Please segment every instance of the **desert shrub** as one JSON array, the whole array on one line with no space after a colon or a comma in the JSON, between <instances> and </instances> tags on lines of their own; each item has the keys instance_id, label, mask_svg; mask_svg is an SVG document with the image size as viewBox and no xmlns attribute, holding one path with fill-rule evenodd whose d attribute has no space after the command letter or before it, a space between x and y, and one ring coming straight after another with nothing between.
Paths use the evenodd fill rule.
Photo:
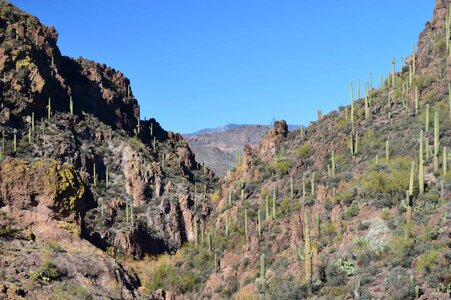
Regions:
<instances>
[{"instance_id":1,"label":"desert shrub","mask_svg":"<svg viewBox=\"0 0 451 300\"><path fill-rule=\"evenodd\" d=\"M82 287L79 285L67 282L63 282L56 285L53 290L56 299L68 299L67 295L71 297L69 299L73 297L75 299L93 299L91 294Z\"/></svg>"},{"instance_id":2,"label":"desert shrub","mask_svg":"<svg viewBox=\"0 0 451 300\"><path fill-rule=\"evenodd\" d=\"M352 203L346 210L344 216L346 220L348 220L358 215L360 210L360 205L357 203Z\"/></svg>"},{"instance_id":3,"label":"desert shrub","mask_svg":"<svg viewBox=\"0 0 451 300\"><path fill-rule=\"evenodd\" d=\"M269 165L269 169L271 172L283 175L287 174L292 164L290 161L286 160L280 160L282 161L277 161Z\"/></svg>"},{"instance_id":4,"label":"desert shrub","mask_svg":"<svg viewBox=\"0 0 451 300\"><path fill-rule=\"evenodd\" d=\"M416 265L416 269L420 276L433 286L435 286L446 279L451 277L451 269L450 265L451 261L449 257L447 258L446 253L450 256L450 252L446 252L445 249L440 247L439 249L431 249L420 256L418 260Z\"/></svg>"},{"instance_id":5,"label":"desert shrub","mask_svg":"<svg viewBox=\"0 0 451 300\"><path fill-rule=\"evenodd\" d=\"M43 263L40 268L33 272L31 272L30 277L35 280L39 280L48 281L57 280L64 275L61 271L60 271L55 263L51 261L49 257L48 256L44 259Z\"/></svg>"},{"instance_id":6,"label":"desert shrub","mask_svg":"<svg viewBox=\"0 0 451 300\"><path fill-rule=\"evenodd\" d=\"M214 192L211 196L211 200L213 203L219 201L220 197L220 193L218 190Z\"/></svg>"},{"instance_id":7,"label":"desert shrub","mask_svg":"<svg viewBox=\"0 0 451 300\"><path fill-rule=\"evenodd\" d=\"M419 75L415 76L414 81L414 86L418 86L419 91L421 91L426 88L430 86L434 80L434 76L430 74L426 74L428 75Z\"/></svg>"},{"instance_id":8,"label":"desert shrub","mask_svg":"<svg viewBox=\"0 0 451 300\"><path fill-rule=\"evenodd\" d=\"M397 204L398 202L396 198L387 193L382 193L373 197L373 204L376 208L383 209L383 211Z\"/></svg>"},{"instance_id":9,"label":"desert shrub","mask_svg":"<svg viewBox=\"0 0 451 300\"><path fill-rule=\"evenodd\" d=\"M306 143L307 144L304 144L297 149L296 152L297 157L301 159L306 159L310 157L311 155L311 145Z\"/></svg>"},{"instance_id":10,"label":"desert shrub","mask_svg":"<svg viewBox=\"0 0 451 300\"><path fill-rule=\"evenodd\" d=\"M50 251L51 251L55 253L60 253L67 252L58 244L53 242L49 242L47 245Z\"/></svg>"},{"instance_id":11,"label":"desert shrub","mask_svg":"<svg viewBox=\"0 0 451 300\"><path fill-rule=\"evenodd\" d=\"M415 289L414 282L411 278L411 274L409 270L401 267L396 267L389 272L383 283L385 291L389 299L398 300L412 299L415 295Z\"/></svg>"},{"instance_id":12,"label":"desert shrub","mask_svg":"<svg viewBox=\"0 0 451 300\"><path fill-rule=\"evenodd\" d=\"M151 292L152 292L158 289L171 290L178 290L182 292L187 292L193 290L196 285L200 282L197 272L188 272L176 267L169 263L164 263L159 266L149 275L149 279L146 285L146 289Z\"/></svg>"},{"instance_id":13,"label":"desert shrub","mask_svg":"<svg viewBox=\"0 0 451 300\"><path fill-rule=\"evenodd\" d=\"M411 238L403 236L394 236L388 244L389 252L388 260L387 261L389 265L396 265L405 267L409 267L412 261L414 247L414 242Z\"/></svg>"},{"instance_id":14,"label":"desert shrub","mask_svg":"<svg viewBox=\"0 0 451 300\"><path fill-rule=\"evenodd\" d=\"M362 183L365 191L371 194L386 194L395 195L396 193L400 193L404 194L407 189L409 184L411 159L407 157L397 157L397 158L390 160L388 165L381 166L381 167L373 165L363 174Z\"/></svg>"},{"instance_id":15,"label":"desert shrub","mask_svg":"<svg viewBox=\"0 0 451 300\"><path fill-rule=\"evenodd\" d=\"M307 286L304 284L298 281L291 275L287 277L279 276L275 276L271 278L271 279L268 283L267 289L267 293L270 299L285 299L287 300L304 299L305 295L307 295Z\"/></svg>"},{"instance_id":16,"label":"desert shrub","mask_svg":"<svg viewBox=\"0 0 451 300\"><path fill-rule=\"evenodd\" d=\"M326 278L327 286L338 286L345 285L347 281L347 275L345 271L336 263L331 263L327 265L326 270Z\"/></svg>"}]
</instances>

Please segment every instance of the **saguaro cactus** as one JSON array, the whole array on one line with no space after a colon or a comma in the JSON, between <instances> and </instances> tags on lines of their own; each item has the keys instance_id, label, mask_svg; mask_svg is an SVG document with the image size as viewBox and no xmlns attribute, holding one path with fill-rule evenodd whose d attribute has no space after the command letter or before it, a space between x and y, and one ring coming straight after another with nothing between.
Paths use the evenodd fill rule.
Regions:
<instances>
[{"instance_id":1,"label":"saguaro cactus","mask_svg":"<svg viewBox=\"0 0 451 300\"><path fill-rule=\"evenodd\" d=\"M443 176L446 176L447 172L447 155L448 157L447 148L445 145L443 148L443 161L442 166L443 172Z\"/></svg>"},{"instance_id":2,"label":"saguaro cactus","mask_svg":"<svg viewBox=\"0 0 451 300\"><path fill-rule=\"evenodd\" d=\"M415 114L418 115L419 97L419 93L418 88L419 87L415 86Z\"/></svg>"},{"instance_id":3,"label":"saguaro cactus","mask_svg":"<svg viewBox=\"0 0 451 300\"><path fill-rule=\"evenodd\" d=\"M414 185L415 169L415 161L412 161L411 164L411 170L409 184L409 195L413 195L414 189Z\"/></svg>"},{"instance_id":4,"label":"saguaro cactus","mask_svg":"<svg viewBox=\"0 0 451 300\"><path fill-rule=\"evenodd\" d=\"M351 108L351 118L350 116L352 127L354 126L354 102L353 89L353 85L351 80L350 85L350 92Z\"/></svg>"},{"instance_id":5,"label":"saguaro cactus","mask_svg":"<svg viewBox=\"0 0 451 300\"><path fill-rule=\"evenodd\" d=\"M335 162L334 149L332 150L331 159L332 168L331 172L332 170L332 174L334 177L335 173Z\"/></svg>"},{"instance_id":6,"label":"saguaro cactus","mask_svg":"<svg viewBox=\"0 0 451 300\"><path fill-rule=\"evenodd\" d=\"M258 231L258 235L261 239L262 235L262 229L261 214L259 209L257 213L257 219Z\"/></svg>"},{"instance_id":7,"label":"saguaro cactus","mask_svg":"<svg viewBox=\"0 0 451 300\"><path fill-rule=\"evenodd\" d=\"M321 236L320 223L320 215L318 211L316 214L316 224L315 222L316 229L315 227L316 233L316 238L319 242Z\"/></svg>"},{"instance_id":8,"label":"saguaro cactus","mask_svg":"<svg viewBox=\"0 0 451 300\"><path fill-rule=\"evenodd\" d=\"M365 95L364 102L365 118L368 119L369 117L369 110L368 97L369 96Z\"/></svg>"},{"instance_id":9,"label":"saguaro cactus","mask_svg":"<svg viewBox=\"0 0 451 300\"><path fill-rule=\"evenodd\" d=\"M406 236L409 236L411 231L412 222L413 200L413 195L411 195L409 191L406 191L406 226L406 233L405 231Z\"/></svg>"},{"instance_id":10,"label":"saguaro cactus","mask_svg":"<svg viewBox=\"0 0 451 300\"><path fill-rule=\"evenodd\" d=\"M96 169L96 165L94 162L93 167L93 182L95 188L97 185L97 176Z\"/></svg>"},{"instance_id":11,"label":"saguaro cactus","mask_svg":"<svg viewBox=\"0 0 451 300\"><path fill-rule=\"evenodd\" d=\"M315 193L315 172L312 173L311 182L311 195L313 196Z\"/></svg>"},{"instance_id":12,"label":"saguaro cactus","mask_svg":"<svg viewBox=\"0 0 451 300\"><path fill-rule=\"evenodd\" d=\"M419 171L418 175L419 181L419 189L420 193L423 193L424 191L424 170L423 151L423 130L420 131L419 144Z\"/></svg>"},{"instance_id":13,"label":"saguaro cactus","mask_svg":"<svg viewBox=\"0 0 451 300\"><path fill-rule=\"evenodd\" d=\"M244 223L245 234L246 240L248 237L248 217L247 208L244 209L244 213L245 225Z\"/></svg>"},{"instance_id":14,"label":"saguaro cactus","mask_svg":"<svg viewBox=\"0 0 451 300\"><path fill-rule=\"evenodd\" d=\"M261 254L260 257L260 277L256 279L256 284L259 294L259 299L265 299L266 287L266 283L265 264L265 254Z\"/></svg>"},{"instance_id":15,"label":"saguaro cactus","mask_svg":"<svg viewBox=\"0 0 451 300\"><path fill-rule=\"evenodd\" d=\"M4 133L4 129L2 132L2 145L0 149L0 160L2 160L4 155L5 140Z\"/></svg>"},{"instance_id":16,"label":"saguaro cactus","mask_svg":"<svg viewBox=\"0 0 451 300\"><path fill-rule=\"evenodd\" d=\"M226 210L225 215L225 236L228 237L229 235L229 229L228 214Z\"/></svg>"},{"instance_id":17,"label":"saguaro cactus","mask_svg":"<svg viewBox=\"0 0 451 300\"><path fill-rule=\"evenodd\" d=\"M300 259L304 261L304 265L306 278L306 282L309 288L309 292L311 292L312 280L312 261L313 253L311 250L310 229L309 227L308 212L306 209L304 212L304 254L299 253L299 255Z\"/></svg>"},{"instance_id":18,"label":"saguaro cactus","mask_svg":"<svg viewBox=\"0 0 451 300\"><path fill-rule=\"evenodd\" d=\"M109 188L109 169L107 165L106 170L106 175L105 173L106 178L105 179L106 187Z\"/></svg>"},{"instance_id":19,"label":"saguaro cactus","mask_svg":"<svg viewBox=\"0 0 451 300\"><path fill-rule=\"evenodd\" d=\"M274 195L272 203L272 217L274 221L276 218L276 199Z\"/></svg>"},{"instance_id":20,"label":"saguaro cactus","mask_svg":"<svg viewBox=\"0 0 451 300\"><path fill-rule=\"evenodd\" d=\"M16 152L17 152L17 129L14 129L13 132L13 151Z\"/></svg>"},{"instance_id":21,"label":"saguaro cactus","mask_svg":"<svg viewBox=\"0 0 451 300\"><path fill-rule=\"evenodd\" d=\"M427 104L426 106L425 125L425 132L427 135L429 128L429 104Z\"/></svg>"},{"instance_id":22,"label":"saguaro cactus","mask_svg":"<svg viewBox=\"0 0 451 300\"><path fill-rule=\"evenodd\" d=\"M437 111L436 111L434 115L434 151L433 164L434 172L438 172L439 166L438 156L439 154L439 115Z\"/></svg>"},{"instance_id":23,"label":"saguaro cactus","mask_svg":"<svg viewBox=\"0 0 451 300\"><path fill-rule=\"evenodd\" d=\"M395 68L396 60L394 57L391 59L392 69L392 87L395 87Z\"/></svg>"},{"instance_id":24,"label":"saguaro cactus","mask_svg":"<svg viewBox=\"0 0 451 300\"><path fill-rule=\"evenodd\" d=\"M70 104L69 102L70 110L70 114L73 115L73 100L71 95L70 97Z\"/></svg>"},{"instance_id":25,"label":"saguaro cactus","mask_svg":"<svg viewBox=\"0 0 451 300\"><path fill-rule=\"evenodd\" d=\"M51 99L49 96L47 108L48 110L48 119L52 118L51 117Z\"/></svg>"},{"instance_id":26,"label":"saguaro cactus","mask_svg":"<svg viewBox=\"0 0 451 300\"><path fill-rule=\"evenodd\" d=\"M290 177L290 195L291 199L294 199L294 190L293 183L293 179L294 178Z\"/></svg>"},{"instance_id":27,"label":"saguaro cactus","mask_svg":"<svg viewBox=\"0 0 451 300\"><path fill-rule=\"evenodd\" d=\"M387 138L385 146L386 156L386 162L388 165L389 161L389 141Z\"/></svg>"}]
</instances>

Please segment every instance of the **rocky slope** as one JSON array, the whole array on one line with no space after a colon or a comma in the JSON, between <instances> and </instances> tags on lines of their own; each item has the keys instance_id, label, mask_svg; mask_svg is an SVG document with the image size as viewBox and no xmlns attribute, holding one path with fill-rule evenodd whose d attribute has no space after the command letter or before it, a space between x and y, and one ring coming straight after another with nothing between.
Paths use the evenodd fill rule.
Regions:
<instances>
[{"instance_id":1,"label":"rocky slope","mask_svg":"<svg viewBox=\"0 0 451 300\"><path fill-rule=\"evenodd\" d=\"M237 161L242 153L243 145L248 144L256 147L268 130L268 126L256 125L243 125L223 131L205 133L190 135L183 135L189 144L199 161L207 166L218 176L223 176L236 165Z\"/></svg>"},{"instance_id":2,"label":"rocky slope","mask_svg":"<svg viewBox=\"0 0 451 300\"><path fill-rule=\"evenodd\" d=\"M225 176L229 170L236 166L237 162L241 160L242 152L244 145L248 145L254 147L258 145L270 127L265 125L244 125L230 124L214 129L207 129L201 130L193 134L185 134L184 137L188 142L191 148L200 162L212 170L217 176ZM298 125L289 125L290 130L299 129Z\"/></svg>"},{"instance_id":3,"label":"rocky slope","mask_svg":"<svg viewBox=\"0 0 451 300\"><path fill-rule=\"evenodd\" d=\"M63 299L88 297L119 299L139 297L140 279L122 263L124 257L139 259L145 256L175 251L194 236L194 224L203 223L211 208L206 194L216 186L216 180L208 169L200 169L187 143L180 135L165 131L155 120L140 120L138 103L133 95L129 80L121 73L111 68L82 58L76 59L62 56L57 46L57 33L55 29L41 24L38 19L22 11L5 1L0 1L0 139L0 246L0 298L51 299L55 295Z\"/></svg>"},{"instance_id":4,"label":"rocky slope","mask_svg":"<svg viewBox=\"0 0 451 300\"><path fill-rule=\"evenodd\" d=\"M198 238L184 247L174 256L163 256L153 265L145 288L166 299L451 299L451 173L449 169L451 137L451 59L447 47L451 25L450 0L438 0L431 20L420 35L416 52L406 60L402 70L385 79L381 88L369 90L364 99L357 99L352 106L342 107L324 116L304 130L289 132L285 121L277 122L256 148L245 146L243 161L231 171L212 196L213 211L206 225L198 228Z\"/></svg>"}]
</instances>

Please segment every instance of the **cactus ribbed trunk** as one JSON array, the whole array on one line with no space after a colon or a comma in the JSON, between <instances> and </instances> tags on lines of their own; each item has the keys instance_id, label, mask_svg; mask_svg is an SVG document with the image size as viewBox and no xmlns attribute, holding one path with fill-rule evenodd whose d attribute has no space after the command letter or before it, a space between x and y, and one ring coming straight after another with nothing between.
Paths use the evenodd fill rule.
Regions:
<instances>
[{"instance_id":1,"label":"cactus ribbed trunk","mask_svg":"<svg viewBox=\"0 0 451 300\"><path fill-rule=\"evenodd\" d=\"M439 168L439 161L438 157L439 153L439 116L438 112L435 112L434 117L434 151L433 164L434 172L438 172Z\"/></svg>"},{"instance_id":2,"label":"cactus ribbed trunk","mask_svg":"<svg viewBox=\"0 0 451 300\"><path fill-rule=\"evenodd\" d=\"M308 212L309 211L305 210L304 215L304 251L305 271L306 281L309 288L309 292L311 292L312 280L312 256L311 247L310 232L308 216Z\"/></svg>"},{"instance_id":3,"label":"cactus ribbed trunk","mask_svg":"<svg viewBox=\"0 0 451 300\"><path fill-rule=\"evenodd\" d=\"M419 170L418 174L419 186L419 190L421 194L424 192L424 170L423 151L423 130L420 131L419 146Z\"/></svg>"}]
</instances>

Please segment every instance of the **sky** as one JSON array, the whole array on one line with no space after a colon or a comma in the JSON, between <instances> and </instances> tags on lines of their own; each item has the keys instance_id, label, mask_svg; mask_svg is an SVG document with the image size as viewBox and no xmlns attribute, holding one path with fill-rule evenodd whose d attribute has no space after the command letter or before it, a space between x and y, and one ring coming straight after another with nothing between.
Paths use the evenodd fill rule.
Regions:
<instances>
[{"instance_id":1,"label":"sky","mask_svg":"<svg viewBox=\"0 0 451 300\"><path fill-rule=\"evenodd\" d=\"M378 86L380 73L386 75L391 69L390 59L396 56L398 68L402 57L410 55L426 22L431 18L435 0L324 0L320 1L290 0L95 0L62 1L58 0L11 0L13 4L37 17L46 25L53 25L59 33L58 46L64 55L92 59L121 71L131 80L133 93L141 105L141 117L154 118L167 130L185 133L232 123L243 124L270 124L273 119L284 119L290 124L307 124L317 118L317 111L322 110L323 114L350 103L349 82L361 80L362 88L373 72L373 86Z\"/></svg>"}]
</instances>

